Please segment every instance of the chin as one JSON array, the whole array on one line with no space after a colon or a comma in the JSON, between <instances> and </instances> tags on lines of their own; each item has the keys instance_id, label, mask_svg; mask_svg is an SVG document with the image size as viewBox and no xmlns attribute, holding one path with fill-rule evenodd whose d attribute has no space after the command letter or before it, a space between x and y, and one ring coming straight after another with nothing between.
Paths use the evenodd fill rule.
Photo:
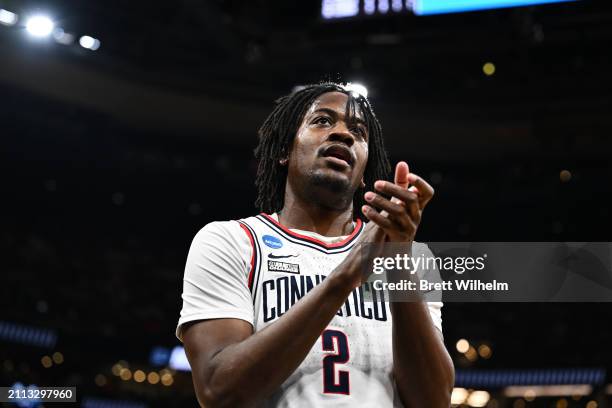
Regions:
<instances>
[{"instance_id":1,"label":"chin","mask_svg":"<svg viewBox=\"0 0 612 408\"><path fill-rule=\"evenodd\" d=\"M313 186L324 187L335 193L341 193L345 192L348 193L351 189L351 181L347 175L331 169L320 169L310 173L311 182Z\"/></svg>"}]
</instances>

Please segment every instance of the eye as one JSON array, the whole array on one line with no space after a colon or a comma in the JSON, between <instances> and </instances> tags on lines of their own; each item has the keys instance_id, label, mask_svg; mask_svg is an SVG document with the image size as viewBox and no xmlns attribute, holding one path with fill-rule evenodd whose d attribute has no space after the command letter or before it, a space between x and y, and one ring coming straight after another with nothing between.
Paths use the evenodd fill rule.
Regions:
<instances>
[{"instance_id":1,"label":"eye","mask_svg":"<svg viewBox=\"0 0 612 408\"><path fill-rule=\"evenodd\" d=\"M351 129L352 130L350 131L359 136L365 140L367 140L367 133L364 127L360 126L358 126Z\"/></svg>"},{"instance_id":2,"label":"eye","mask_svg":"<svg viewBox=\"0 0 612 408\"><path fill-rule=\"evenodd\" d=\"M315 118L313 122L315 124L331 124L331 119L325 116L318 116L320 117Z\"/></svg>"}]
</instances>

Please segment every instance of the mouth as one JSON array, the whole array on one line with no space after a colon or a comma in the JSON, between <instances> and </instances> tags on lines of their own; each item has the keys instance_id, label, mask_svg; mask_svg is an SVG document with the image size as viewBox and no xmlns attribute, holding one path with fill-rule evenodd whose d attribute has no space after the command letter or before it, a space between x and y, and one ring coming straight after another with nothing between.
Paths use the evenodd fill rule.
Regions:
<instances>
[{"instance_id":1,"label":"mouth","mask_svg":"<svg viewBox=\"0 0 612 408\"><path fill-rule=\"evenodd\" d=\"M331 161L343 166L350 167L354 164L354 159L352 154L349 148L341 144L333 144L323 149L322 156L327 158Z\"/></svg>"}]
</instances>

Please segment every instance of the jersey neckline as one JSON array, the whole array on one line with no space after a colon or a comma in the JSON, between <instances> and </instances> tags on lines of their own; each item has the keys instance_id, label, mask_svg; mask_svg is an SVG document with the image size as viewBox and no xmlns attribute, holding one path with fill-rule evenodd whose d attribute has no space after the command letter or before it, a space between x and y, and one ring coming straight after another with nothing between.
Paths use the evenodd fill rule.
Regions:
<instances>
[{"instance_id":1,"label":"jersey neckline","mask_svg":"<svg viewBox=\"0 0 612 408\"><path fill-rule=\"evenodd\" d=\"M286 227L279 222L270 215L265 213L260 213L264 217L287 234L296 238L318 244L326 248L335 248L340 247L345 245L354 239L356 235L358 235L361 230L363 225L362 220L358 218L355 225L353 231L342 240L338 242L332 243L327 243L323 241L316 238L298 233Z\"/></svg>"}]
</instances>

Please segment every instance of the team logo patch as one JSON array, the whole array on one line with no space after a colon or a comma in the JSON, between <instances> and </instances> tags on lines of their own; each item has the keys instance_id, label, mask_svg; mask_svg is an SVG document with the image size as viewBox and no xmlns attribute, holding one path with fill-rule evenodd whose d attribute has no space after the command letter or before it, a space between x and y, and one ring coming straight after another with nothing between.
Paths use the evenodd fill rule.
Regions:
<instances>
[{"instance_id":1,"label":"team logo patch","mask_svg":"<svg viewBox=\"0 0 612 408\"><path fill-rule=\"evenodd\" d=\"M277 249L282 248L283 244L280 239L274 236L268 235L263 235L262 239L265 245L271 248Z\"/></svg>"},{"instance_id":2,"label":"team logo patch","mask_svg":"<svg viewBox=\"0 0 612 408\"><path fill-rule=\"evenodd\" d=\"M278 261L268 260L268 270L271 271L283 272L295 274L299 274L299 265L297 264L282 262Z\"/></svg>"}]
</instances>

